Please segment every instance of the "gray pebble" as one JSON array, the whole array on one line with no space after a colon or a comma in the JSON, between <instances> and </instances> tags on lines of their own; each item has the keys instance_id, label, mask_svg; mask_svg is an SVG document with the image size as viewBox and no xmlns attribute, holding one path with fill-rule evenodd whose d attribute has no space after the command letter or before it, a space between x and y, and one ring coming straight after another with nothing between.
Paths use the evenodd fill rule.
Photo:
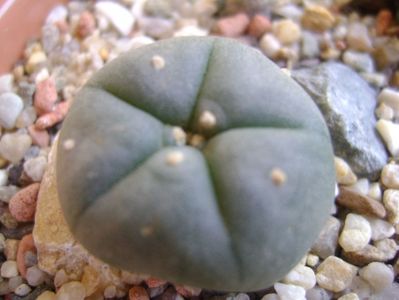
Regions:
<instances>
[{"instance_id":1,"label":"gray pebble","mask_svg":"<svg viewBox=\"0 0 399 300\"><path fill-rule=\"evenodd\" d=\"M7 92L0 95L0 125L6 129L10 129L14 128L17 119L23 108L23 102L21 98L17 95L11 92Z\"/></svg>"},{"instance_id":2,"label":"gray pebble","mask_svg":"<svg viewBox=\"0 0 399 300\"><path fill-rule=\"evenodd\" d=\"M360 72L373 73L375 68L373 59L370 54L347 50L343 55L343 59L344 63L350 66L356 70Z\"/></svg>"}]
</instances>

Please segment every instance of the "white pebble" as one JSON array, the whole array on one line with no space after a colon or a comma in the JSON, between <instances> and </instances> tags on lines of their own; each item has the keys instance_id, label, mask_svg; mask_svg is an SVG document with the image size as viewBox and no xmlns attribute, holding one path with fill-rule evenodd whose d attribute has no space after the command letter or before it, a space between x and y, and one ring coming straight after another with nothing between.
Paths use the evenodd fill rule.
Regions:
<instances>
[{"instance_id":1,"label":"white pebble","mask_svg":"<svg viewBox=\"0 0 399 300\"><path fill-rule=\"evenodd\" d=\"M23 102L21 98L16 94L8 92L9 93L4 93L0 95L0 126L1 126L7 129L11 129L15 127L16 121L23 108Z\"/></svg>"},{"instance_id":2,"label":"white pebble","mask_svg":"<svg viewBox=\"0 0 399 300\"><path fill-rule=\"evenodd\" d=\"M317 269L316 279L319 286L329 291L338 292L342 291L349 286L352 280L357 272L358 268L354 266L335 256L330 256L320 264Z\"/></svg>"},{"instance_id":3,"label":"white pebble","mask_svg":"<svg viewBox=\"0 0 399 300\"><path fill-rule=\"evenodd\" d=\"M368 220L371 227L372 234L370 238L374 241L376 241L388 238L392 236L395 232L395 228L389 223L381 219L371 217L367 217L367 221Z\"/></svg>"},{"instance_id":4,"label":"white pebble","mask_svg":"<svg viewBox=\"0 0 399 300\"><path fill-rule=\"evenodd\" d=\"M318 264L320 259L319 258L318 256L310 253L307 256L306 265L308 265L310 267L314 267Z\"/></svg>"},{"instance_id":5,"label":"white pebble","mask_svg":"<svg viewBox=\"0 0 399 300\"><path fill-rule=\"evenodd\" d=\"M377 73L363 73L365 72L359 74L370 84L376 87L380 88L387 85L388 84L388 80L386 75L385 74Z\"/></svg>"},{"instance_id":6,"label":"white pebble","mask_svg":"<svg viewBox=\"0 0 399 300\"><path fill-rule=\"evenodd\" d=\"M37 84L49 78L50 76L49 72L47 68L44 68L42 69L36 74L35 79L35 84Z\"/></svg>"},{"instance_id":7,"label":"white pebble","mask_svg":"<svg viewBox=\"0 0 399 300\"><path fill-rule=\"evenodd\" d=\"M76 281L72 281L65 284L57 291L56 298L58 300L84 300L84 299L86 295L86 291L84 285L81 283Z\"/></svg>"},{"instance_id":8,"label":"white pebble","mask_svg":"<svg viewBox=\"0 0 399 300\"><path fill-rule=\"evenodd\" d=\"M68 276L65 271L66 270L61 269L57 271L54 277L54 281L53 281L56 288L58 288L60 287L68 281Z\"/></svg>"},{"instance_id":9,"label":"white pebble","mask_svg":"<svg viewBox=\"0 0 399 300\"><path fill-rule=\"evenodd\" d=\"M384 185L388 188L397 189L399 189L399 165L393 164L394 163L389 163L383 167L383 169L381 173L381 180L383 184Z\"/></svg>"},{"instance_id":10,"label":"white pebble","mask_svg":"<svg viewBox=\"0 0 399 300\"><path fill-rule=\"evenodd\" d=\"M341 158L337 157L334 158L334 159L336 175L336 179L339 184L347 185L351 185L356 183L357 179L357 177L351 169L347 162Z\"/></svg>"},{"instance_id":11,"label":"white pebble","mask_svg":"<svg viewBox=\"0 0 399 300\"><path fill-rule=\"evenodd\" d=\"M348 288L348 290L349 290L355 293L362 299L369 299L370 295L372 294L371 287L366 281L359 276L355 276L352 281Z\"/></svg>"},{"instance_id":12,"label":"white pebble","mask_svg":"<svg viewBox=\"0 0 399 300\"><path fill-rule=\"evenodd\" d=\"M372 198L378 201L381 201L382 199L382 193L380 185L378 182L376 182L371 184L367 195Z\"/></svg>"},{"instance_id":13,"label":"white pebble","mask_svg":"<svg viewBox=\"0 0 399 300\"><path fill-rule=\"evenodd\" d=\"M18 296L22 296L20 297L28 295L31 291L31 289L28 285L23 283L24 284L19 285L15 290L14 293Z\"/></svg>"},{"instance_id":14,"label":"white pebble","mask_svg":"<svg viewBox=\"0 0 399 300\"><path fill-rule=\"evenodd\" d=\"M23 278L20 276L17 276L10 278L8 282L9 287L11 291L13 291L19 286L23 283Z\"/></svg>"},{"instance_id":15,"label":"white pebble","mask_svg":"<svg viewBox=\"0 0 399 300\"><path fill-rule=\"evenodd\" d=\"M376 110L375 109L375 113L378 119L391 120L394 118L394 110L389 106L384 103L380 103Z\"/></svg>"},{"instance_id":16,"label":"white pebble","mask_svg":"<svg viewBox=\"0 0 399 300\"><path fill-rule=\"evenodd\" d=\"M281 19L283 20L278 20L274 22L273 23L273 27L272 29L275 36L282 44L287 45L292 44L299 41L300 40L302 35L301 28L298 24L293 21L289 19Z\"/></svg>"},{"instance_id":17,"label":"white pebble","mask_svg":"<svg viewBox=\"0 0 399 300\"><path fill-rule=\"evenodd\" d=\"M310 289L314 287L316 283L316 279L314 271L312 269L301 264L299 264L286 275L282 280L283 283L290 284L302 287L306 290Z\"/></svg>"},{"instance_id":18,"label":"white pebble","mask_svg":"<svg viewBox=\"0 0 399 300\"><path fill-rule=\"evenodd\" d=\"M367 195L367 194L369 190L369 182L367 178L361 178L360 180L359 178L355 184L349 186L350 188L359 193L363 195Z\"/></svg>"},{"instance_id":19,"label":"white pebble","mask_svg":"<svg viewBox=\"0 0 399 300\"><path fill-rule=\"evenodd\" d=\"M382 103L392 108L396 117L399 116L399 91L395 90L391 88L384 88L380 93L378 96L378 102Z\"/></svg>"},{"instance_id":20,"label":"white pebble","mask_svg":"<svg viewBox=\"0 0 399 300\"><path fill-rule=\"evenodd\" d=\"M34 286L38 286L44 282L46 277L44 272L35 265L36 266L29 267L26 272L26 279L29 285Z\"/></svg>"},{"instance_id":21,"label":"white pebble","mask_svg":"<svg viewBox=\"0 0 399 300\"><path fill-rule=\"evenodd\" d=\"M0 95L4 93L11 92L13 91L13 82L14 78L12 74L4 74L0 76Z\"/></svg>"},{"instance_id":22,"label":"white pebble","mask_svg":"<svg viewBox=\"0 0 399 300\"><path fill-rule=\"evenodd\" d=\"M135 20L131 12L121 5L115 2L109 1L103 1L101 2L96 2L95 7L96 11L106 17L119 32L121 35L126 36L130 33L133 27Z\"/></svg>"},{"instance_id":23,"label":"white pebble","mask_svg":"<svg viewBox=\"0 0 399 300\"><path fill-rule=\"evenodd\" d=\"M392 224L398 224L399 222L399 190L387 189L389 190L385 190L383 197L383 203L387 211L387 217L388 221Z\"/></svg>"},{"instance_id":24,"label":"white pebble","mask_svg":"<svg viewBox=\"0 0 399 300\"><path fill-rule=\"evenodd\" d=\"M360 51L368 51L373 48L372 47L372 43L368 33L368 30L365 24L359 23L355 22L357 23L353 23L348 26L348 30L346 38L349 48Z\"/></svg>"},{"instance_id":25,"label":"white pebble","mask_svg":"<svg viewBox=\"0 0 399 300\"><path fill-rule=\"evenodd\" d=\"M136 49L141 47L147 45L154 43L154 39L150 38L152 37L144 36L137 36L139 37L135 37L130 40L130 49Z\"/></svg>"},{"instance_id":26,"label":"white pebble","mask_svg":"<svg viewBox=\"0 0 399 300\"><path fill-rule=\"evenodd\" d=\"M338 298L337 300L359 300L359 298L357 294L355 293L350 293L346 294Z\"/></svg>"},{"instance_id":27,"label":"white pebble","mask_svg":"<svg viewBox=\"0 0 399 300\"><path fill-rule=\"evenodd\" d=\"M399 124L395 124L392 122L387 120L381 119L377 121L376 127L379 133L382 137L386 146L391 154L391 155L395 157L399 155Z\"/></svg>"},{"instance_id":28,"label":"white pebble","mask_svg":"<svg viewBox=\"0 0 399 300\"><path fill-rule=\"evenodd\" d=\"M27 134L21 133L8 133L3 135L0 141L0 155L4 158L8 160L13 163L18 163L24 156L24 155L31 145L32 141L31 137Z\"/></svg>"},{"instance_id":29,"label":"white pebble","mask_svg":"<svg viewBox=\"0 0 399 300\"><path fill-rule=\"evenodd\" d=\"M184 154L180 151L172 151L166 155L166 163L171 166L175 166L183 162L184 158Z\"/></svg>"},{"instance_id":30,"label":"white pebble","mask_svg":"<svg viewBox=\"0 0 399 300\"><path fill-rule=\"evenodd\" d=\"M357 214L350 213L346 217L344 227L339 238L339 243L342 248L347 252L356 251L363 249L369 242L371 238L371 227L367 219Z\"/></svg>"},{"instance_id":31,"label":"white pebble","mask_svg":"<svg viewBox=\"0 0 399 300\"><path fill-rule=\"evenodd\" d=\"M180 127L173 127L172 130L172 135L176 143L176 145L181 146L186 144L187 135L186 134L184 130Z\"/></svg>"},{"instance_id":32,"label":"white pebble","mask_svg":"<svg viewBox=\"0 0 399 300\"><path fill-rule=\"evenodd\" d=\"M347 50L343 55L343 59L344 63L350 66L356 70L360 72L365 72L370 73L374 72L374 63L373 59L370 54L366 53L363 53L350 50Z\"/></svg>"},{"instance_id":33,"label":"white pebble","mask_svg":"<svg viewBox=\"0 0 399 300\"><path fill-rule=\"evenodd\" d=\"M151 61L152 65L156 70L160 70L164 68L166 63L164 58L162 56L156 55L152 57Z\"/></svg>"},{"instance_id":34,"label":"white pebble","mask_svg":"<svg viewBox=\"0 0 399 300\"><path fill-rule=\"evenodd\" d=\"M195 26L191 25L192 26L185 26L178 30L174 33L174 37L193 36L204 36L208 35L208 31L198 27L199 26Z\"/></svg>"},{"instance_id":35,"label":"white pebble","mask_svg":"<svg viewBox=\"0 0 399 300\"><path fill-rule=\"evenodd\" d=\"M23 166L24 170L29 177L34 181L37 182L41 181L42 178L47 166L47 161L46 157L42 156L39 156L34 158L26 160Z\"/></svg>"},{"instance_id":36,"label":"white pebble","mask_svg":"<svg viewBox=\"0 0 399 300\"><path fill-rule=\"evenodd\" d=\"M265 33L260 40L259 45L260 48L267 57L271 58L275 58L279 52L280 48L281 50L281 45L277 38L273 35L269 33Z\"/></svg>"},{"instance_id":37,"label":"white pebble","mask_svg":"<svg viewBox=\"0 0 399 300\"><path fill-rule=\"evenodd\" d=\"M51 10L46 19L46 24L53 24L57 22L60 22L65 21L68 15L68 11L66 7L63 5L57 5Z\"/></svg>"},{"instance_id":38,"label":"white pebble","mask_svg":"<svg viewBox=\"0 0 399 300\"><path fill-rule=\"evenodd\" d=\"M0 201L2 201L8 203L12 196L16 194L18 192L19 188L13 185L9 185L5 186L0 186Z\"/></svg>"},{"instance_id":39,"label":"white pebble","mask_svg":"<svg viewBox=\"0 0 399 300\"><path fill-rule=\"evenodd\" d=\"M3 169L0 169L0 187L5 186L7 184L8 180L8 175L7 170Z\"/></svg>"},{"instance_id":40,"label":"white pebble","mask_svg":"<svg viewBox=\"0 0 399 300\"><path fill-rule=\"evenodd\" d=\"M17 265L16 261L8 260L1 265L0 273L1 277L5 278L9 278L13 277L18 276L18 272Z\"/></svg>"},{"instance_id":41,"label":"white pebble","mask_svg":"<svg viewBox=\"0 0 399 300\"><path fill-rule=\"evenodd\" d=\"M305 296L306 292L304 288L302 287L297 286L288 284L276 283L275 282L274 287L276 291L281 300L306 300Z\"/></svg>"},{"instance_id":42,"label":"white pebble","mask_svg":"<svg viewBox=\"0 0 399 300\"><path fill-rule=\"evenodd\" d=\"M361 269L360 268L359 274L364 280L368 282L373 289L378 292L381 291L391 285L394 279L394 273L392 269L383 263L379 262L373 262L368 265Z\"/></svg>"}]
</instances>

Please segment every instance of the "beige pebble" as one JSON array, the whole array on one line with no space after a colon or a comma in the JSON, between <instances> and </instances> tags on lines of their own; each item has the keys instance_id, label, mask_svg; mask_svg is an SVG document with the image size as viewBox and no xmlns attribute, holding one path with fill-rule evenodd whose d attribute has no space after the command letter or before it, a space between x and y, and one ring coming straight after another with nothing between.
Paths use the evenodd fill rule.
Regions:
<instances>
[{"instance_id":1,"label":"beige pebble","mask_svg":"<svg viewBox=\"0 0 399 300\"><path fill-rule=\"evenodd\" d=\"M11 260L7 260L1 265L0 272L1 277L6 278L11 278L17 276L18 276L18 272L17 265L16 261Z\"/></svg>"},{"instance_id":2,"label":"beige pebble","mask_svg":"<svg viewBox=\"0 0 399 300\"><path fill-rule=\"evenodd\" d=\"M348 30L346 38L349 48L359 51L371 51L372 49L372 42L368 32L367 26L365 24L358 22L353 22L355 23L351 23L348 27Z\"/></svg>"},{"instance_id":3,"label":"beige pebble","mask_svg":"<svg viewBox=\"0 0 399 300\"><path fill-rule=\"evenodd\" d=\"M387 189L389 190L385 190L383 197L383 203L387 211L388 219L388 220L391 224L395 224L399 223L399 190Z\"/></svg>"},{"instance_id":4,"label":"beige pebble","mask_svg":"<svg viewBox=\"0 0 399 300\"><path fill-rule=\"evenodd\" d=\"M287 274L285 276L282 280L283 283L290 284L302 287L306 290L310 289L314 287L316 283L316 279L314 271L310 268L301 264L299 264L294 268Z\"/></svg>"},{"instance_id":5,"label":"beige pebble","mask_svg":"<svg viewBox=\"0 0 399 300\"><path fill-rule=\"evenodd\" d=\"M302 34L301 29L299 25L293 21L288 19L283 19L285 20L280 20L273 23L273 33L275 36L281 43L285 45L289 45L298 42L301 38Z\"/></svg>"},{"instance_id":6,"label":"beige pebble","mask_svg":"<svg viewBox=\"0 0 399 300\"><path fill-rule=\"evenodd\" d=\"M259 45L260 48L264 54L268 57L272 59L277 57L281 48L281 44L277 38L272 34L270 33L265 33L260 40Z\"/></svg>"},{"instance_id":7,"label":"beige pebble","mask_svg":"<svg viewBox=\"0 0 399 300\"><path fill-rule=\"evenodd\" d=\"M336 173L336 179L339 184L347 185L351 185L356 183L357 179L357 177L351 169L347 162L341 158L335 156L334 160Z\"/></svg>"},{"instance_id":8,"label":"beige pebble","mask_svg":"<svg viewBox=\"0 0 399 300\"><path fill-rule=\"evenodd\" d=\"M85 288L82 283L76 281L72 281L63 285L57 292L56 296L56 300L84 300L85 296L86 296L86 292Z\"/></svg>"},{"instance_id":9,"label":"beige pebble","mask_svg":"<svg viewBox=\"0 0 399 300\"><path fill-rule=\"evenodd\" d=\"M335 256L330 256L319 265L317 269L316 278L318 285L323 288L329 291L338 292L342 291L349 286L352 280L357 272L358 268L354 266Z\"/></svg>"},{"instance_id":10,"label":"beige pebble","mask_svg":"<svg viewBox=\"0 0 399 300\"><path fill-rule=\"evenodd\" d=\"M215 126L217 122L216 117L213 113L207 110L206 110L202 112L199 118L199 123L202 129L211 129Z\"/></svg>"},{"instance_id":11,"label":"beige pebble","mask_svg":"<svg viewBox=\"0 0 399 300\"><path fill-rule=\"evenodd\" d=\"M388 87L389 88L384 88L380 93L377 98L379 103L384 104L393 109L394 113L395 116L399 116L399 91L395 89Z\"/></svg>"},{"instance_id":12,"label":"beige pebble","mask_svg":"<svg viewBox=\"0 0 399 300\"><path fill-rule=\"evenodd\" d=\"M40 294L36 300L56 300L56 294L54 292L50 291L46 291L41 294Z\"/></svg>"},{"instance_id":13,"label":"beige pebble","mask_svg":"<svg viewBox=\"0 0 399 300\"><path fill-rule=\"evenodd\" d=\"M172 133L173 137L176 142L177 145L180 146L185 145L186 143L187 136L184 130L180 127L173 127L172 129Z\"/></svg>"},{"instance_id":14,"label":"beige pebble","mask_svg":"<svg viewBox=\"0 0 399 300\"><path fill-rule=\"evenodd\" d=\"M304 288L299 286L289 284L276 283L274 284L274 288L281 300L306 300L306 292Z\"/></svg>"},{"instance_id":15,"label":"beige pebble","mask_svg":"<svg viewBox=\"0 0 399 300\"><path fill-rule=\"evenodd\" d=\"M160 70L164 68L166 64L165 60L162 56L156 55L152 57L151 61L152 65L156 70Z\"/></svg>"},{"instance_id":16,"label":"beige pebble","mask_svg":"<svg viewBox=\"0 0 399 300\"><path fill-rule=\"evenodd\" d=\"M337 300L359 300L359 298L357 294L355 293L350 293L346 294L338 298Z\"/></svg>"},{"instance_id":17,"label":"beige pebble","mask_svg":"<svg viewBox=\"0 0 399 300\"><path fill-rule=\"evenodd\" d=\"M35 51L37 52L33 52L28 59L26 65L25 64L25 69L28 74L32 74L34 72L42 65L47 61L47 57L45 53L41 51Z\"/></svg>"},{"instance_id":18,"label":"beige pebble","mask_svg":"<svg viewBox=\"0 0 399 300\"><path fill-rule=\"evenodd\" d=\"M8 261L9 260L16 260L18 248L20 241L15 239L6 239L4 245L4 253Z\"/></svg>"},{"instance_id":19,"label":"beige pebble","mask_svg":"<svg viewBox=\"0 0 399 300\"><path fill-rule=\"evenodd\" d=\"M367 219L361 216L356 214L351 213L346 216L345 221L344 227L340 235L339 239L339 243L342 248L347 252L356 251L363 249L369 242L371 238L371 227Z\"/></svg>"},{"instance_id":20,"label":"beige pebble","mask_svg":"<svg viewBox=\"0 0 399 300\"><path fill-rule=\"evenodd\" d=\"M227 37L237 37L243 34L250 22L250 20L247 14L243 13L240 13L235 15L221 18L217 21L213 29L213 31L217 34Z\"/></svg>"},{"instance_id":21,"label":"beige pebble","mask_svg":"<svg viewBox=\"0 0 399 300\"><path fill-rule=\"evenodd\" d=\"M318 256L310 253L307 256L306 265L308 265L308 266L313 268L314 267L318 264L320 260Z\"/></svg>"},{"instance_id":22,"label":"beige pebble","mask_svg":"<svg viewBox=\"0 0 399 300\"><path fill-rule=\"evenodd\" d=\"M175 150L170 152L166 155L166 163L171 166L175 166L183 162L184 158L184 156L183 152Z\"/></svg>"},{"instance_id":23,"label":"beige pebble","mask_svg":"<svg viewBox=\"0 0 399 300\"><path fill-rule=\"evenodd\" d=\"M303 27L310 30L318 32L323 32L330 29L334 26L335 22L335 18L333 14L329 10L324 7L320 5L310 5L305 8L305 10L301 20Z\"/></svg>"},{"instance_id":24,"label":"beige pebble","mask_svg":"<svg viewBox=\"0 0 399 300\"><path fill-rule=\"evenodd\" d=\"M386 188L393 189L399 189L399 165L393 164L394 163L389 163L383 167L381 174L381 181Z\"/></svg>"},{"instance_id":25,"label":"beige pebble","mask_svg":"<svg viewBox=\"0 0 399 300\"><path fill-rule=\"evenodd\" d=\"M377 121L376 127L379 133L382 137L385 144L389 151L392 156L397 157L399 154L399 124L396 124L390 121L382 119L381 119Z\"/></svg>"},{"instance_id":26,"label":"beige pebble","mask_svg":"<svg viewBox=\"0 0 399 300\"><path fill-rule=\"evenodd\" d=\"M321 258L326 258L334 254L337 246L338 237L341 225L341 221L331 215L327 220L323 227L323 228L318 237L312 246L311 251L314 255L315 254Z\"/></svg>"},{"instance_id":27,"label":"beige pebble","mask_svg":"<svg viewBox=\"0 0 399 300\"><path fill-rule=\"evenodd\" d=\"M90 296L94 294L97 290L99 288L100 282L100 275L94 268L89 265L88 265L84 267L83 271L83 275L81 279L81 282L85 288L86 292L86 296Z\"/></svg>"},{"instance_id":28,"label":"beige pebble","mask_svg":"<svg viewBox=\"0 0 399 300\"><path fill-rule=\"evenodd\" d=\"M376 115L378 119L381 119L389 121L393 119L394 117L394 110L389 106L384 103L380 103L377 108L375 112Z\"/></svg>"},{"instance_id":29,"label":"beige pebble","mask_svg":"<svg viewBox=\"0 0 399 300\"><path fill-rule=\"evenodd\" d=\"M381 201L382 199L382 193L380 185L378 182L376 182L371 184L368 192L368 196L378 201Z\"/></svg>"}]
</instances>

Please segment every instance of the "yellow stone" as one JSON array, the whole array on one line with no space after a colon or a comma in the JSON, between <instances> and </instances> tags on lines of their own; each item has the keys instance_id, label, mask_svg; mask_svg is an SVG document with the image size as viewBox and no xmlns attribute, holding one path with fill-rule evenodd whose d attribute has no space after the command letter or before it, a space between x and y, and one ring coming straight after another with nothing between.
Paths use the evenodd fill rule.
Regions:
<instances>
[{"instance_id":1,"label":"yellow stone","mask_svg":"<svg viewBox=\"0 0 399 300\"><path fill-rule=\"evenodd\" d=\"M112 285L116 286L118 290L127 291L126 285L122 277L122 271L112 267L91 255L86 249L75 240L67 225L63 215L59 201L56 184L55 162L56 160L56 142L50 151L48 167L43 177L39 192L33 234L34 241L37 249L39 267L44 271L54 276L57 271L62 269L67 273L70 280L81 281L87 291L87 295L92 295L102 293L107 286Z\"/></svg>"}]
</instances>

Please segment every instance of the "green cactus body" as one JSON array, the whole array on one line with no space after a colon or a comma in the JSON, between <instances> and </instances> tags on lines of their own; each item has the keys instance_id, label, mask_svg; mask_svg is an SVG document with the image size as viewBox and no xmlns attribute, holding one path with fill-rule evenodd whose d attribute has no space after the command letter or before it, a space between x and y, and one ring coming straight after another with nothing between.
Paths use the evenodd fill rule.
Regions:
<instances>
[{"instance_id":1,"label":"green cactus body","mask_svg":"<svg viewBox=\"0 0 399 300\"><path fill-rule=\"evenodd\" d=\"M335 180L332 148L327 128L319 111L307 94L291 79L259 52L232 40L208 37L170 39L131 51L112 61L95 75L78 94L63 125L59 139L57 163L57 182L61 204L68 224L76 238L93 254L113 265L132 272L150 275L178 283L216 290L245 291L266 288L282 277L300 260L317 236L328 215L333 202Z\"/></svg>"}]
</instances>

